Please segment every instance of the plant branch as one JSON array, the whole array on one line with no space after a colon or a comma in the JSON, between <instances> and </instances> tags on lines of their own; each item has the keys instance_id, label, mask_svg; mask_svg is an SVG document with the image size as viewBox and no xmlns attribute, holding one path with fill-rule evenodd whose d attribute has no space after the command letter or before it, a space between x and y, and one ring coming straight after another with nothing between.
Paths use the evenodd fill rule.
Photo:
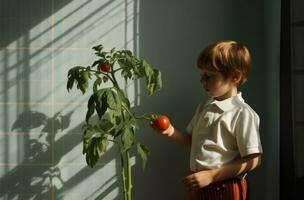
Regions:
<instances>
[{"instance_id":1,"label":"plant branch","mask_svg":"<svg viewBox=\"0 0 304 200\"><path fill-rule=\"evenodd\" d=\"M118 88L117 89L121 90L115 76L115 72L113 71L110 72L112 79L111 80L114 86Z\"/></svg>"},{"instance_id":2,"label":"plant branch","mask_svg":"<svg viewBox=\"0 0 304 200\"><path fill-rule=\"evenodd\" d=\"M113 69L113 73L117 73L116 72L123 69L124 68L118 68L114 70Z\"/></svg>"},{"instance_id":3,"label":"plant branch","mask_svg":"<svg viewBox=\"0 0 304 200\"><path fill-rule=\"evenodd\" d=\"M122 104L122 108L126 111L129 112L127 113L133 117L134 117L134 114L130 112L130 110Z\"/></svg>"},{"instance_id":4,"label":"plant branch","mask_svg":"<svg viewBox=\"0 0 304 200\"><path fill-rule=\"evenodd\" d=\"M145 113L141 115L137 116L135 116L136 119L140 119L151 120L151 116L155 114L152 112L148 112L150 113Z\"/></svg>"},{"instance_id":5,"label":"plant branch","mask_svg":"<svg viewBox=\"0 0 304 200\"><path fill-rule=\"evenodd\" d=\"M112 78L108 73L105 73L100 71L89 69L88 70L97 74L101 74L109 78L113 84L114 86L114 82L115 82ZM116 82L117 84L117 81Z\"/></svg>"}]
</instances>

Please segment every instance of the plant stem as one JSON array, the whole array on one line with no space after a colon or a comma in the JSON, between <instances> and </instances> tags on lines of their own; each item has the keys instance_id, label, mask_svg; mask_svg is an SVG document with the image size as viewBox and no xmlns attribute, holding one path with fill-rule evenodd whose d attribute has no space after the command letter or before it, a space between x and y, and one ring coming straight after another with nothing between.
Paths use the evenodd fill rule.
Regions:
<instances>
[{"instance_id":1,"label":"plant stem","mask_svg":"<svg viewBox=\"0 0 304 200\"><path fill-rule=\"evenodd\" d=\"M151 116L155 114L151 112L149 113L144 113L143 115L135 116L136 119L141 119L150 120L153 118Z\"/></svg>"},{"instance_id":2,"label":"plant stem","mask_svg":"<svg viewBox=\"0 0 304 200\"><path fill-rule=\"evenodd\" d=\"M127 159L128 175L128 200L131 200L132 198L132 187L133 189L132 180L132 171L131 166L132 168L130 161L130 155L129 150L126 151Z\"/></svg>"},{"instance_id":3,"label":"plant stem","mask_svg":"<svg viewBox=\"0 0 304 200\"><path fill-rule=\"evenodd\" d=\"M122 108L126 111L127 111L130 116L134 116L135 115L131 113L129 109L122 104Z\"/></svg>"},{"instance_id":4,"label":"plant stem","mask_svg":"<svg viewBox=\"0 0 304 200\"><path fill-rule=\"evenodd\" d=\"M110 72L112 78L110 78L114 86L115 87L120 90L120 88L115 76L115 72L113 71Z\"/></svg>"},{"instance_id":5,"label":"plant stem","mask_svg":"<svg viewBox=\"0 0 304 200\"><path fill-rule=\"evenodd\" d=\"M113 73L118 72L116 71L122 70L122 68L118 68L114 70L113 69Z\"/></svg>"},{"instance_id":6,"label":"plant stem","mask_svg":"<svg viewBox=\"0 0 304 200\"><path fill-rule=\"evenodd\" d=\"M136 119L141 119L150 120L152 119L143 115L139 116L135 116Z\"/></svg>"},{"instance_id":7,"label":"plant stem","mask_svg":"<svg viewBox=\"0 0 304 200\"><path fill-rule=\"evenodd\" d=\"M125 157L124 156L122 152L121 155L121 161L122 161L121 165L123 186L124 194L124 199L127 200L132 200L132 171L131 167L129 150L128 149L125 153ZM115 73L117 70L110 72L110 75L106 74L110 79L112 81L113 85L116 89L121 91L121 90L115 76ZM123 107L132 117L133 115L129 110L128 108ZM125 120L125 116L123 110L122 112L122 116L123 120ZM126 168L127 166L127 171L128 175L126 178L125 170L125 166ZM126 167L124 161L124 157L126 159L127 165ZM128 183L128 189L127 186L127 181Z\"/></svg>"},{"instance_id":8,"label":"plant stem","mask_svg":"<svg viewBox=\"0 0 304 200\"><path fill-rule=\"evenodd\" d=\"M124 164L124 157L122 152L121 154L121 172L122 180L123 188L124 200L128 200L127 192L126 181L125 171Z\"/></svg>"}]
</instances>

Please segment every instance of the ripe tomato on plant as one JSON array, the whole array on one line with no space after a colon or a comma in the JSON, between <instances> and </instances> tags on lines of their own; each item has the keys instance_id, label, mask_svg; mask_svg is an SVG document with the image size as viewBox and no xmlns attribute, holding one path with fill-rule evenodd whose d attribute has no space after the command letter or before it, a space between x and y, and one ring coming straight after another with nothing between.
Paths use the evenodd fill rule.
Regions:
<instances>
[{"instance_id":1,"label":"ripe tomato on plant","mask_svg":"<svg viewBox=\"0 0 304 200\"><path fill-rule=\"evenodd\" d=\"M110 71L111 67L110 69L110 64L108 63L104 63L100 65L99 68L102 72L106 72L106 73Z\"/></svg>"},{"instance_id":2,"label":"ripe tomato on plant","mask_svg":"<svg viewBox=\"0 0 304 200\"><path fill-rule=\"evenodd\" d=\"M152 117L151 121L150 122L150 126L153 127L154 127L160 130L161 131L163 131L167 129L168 127L169 129L170 124L171 124L169 119L168 117L164 115L159 115L161 116Z\"/></svg>"}]
</instances>

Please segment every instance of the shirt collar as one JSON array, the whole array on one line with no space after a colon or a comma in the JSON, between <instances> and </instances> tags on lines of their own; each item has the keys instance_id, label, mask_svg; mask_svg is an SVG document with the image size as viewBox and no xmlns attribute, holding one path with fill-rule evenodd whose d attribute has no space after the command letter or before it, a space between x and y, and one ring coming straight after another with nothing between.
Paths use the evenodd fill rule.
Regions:
<instances>
[{"instance_id":1,"label":"shirt collar","mask_svg":"<svg viewBox=\"0 0 304 200\"><path fill-rule=\"evenodd\" d=\"M238 103L239 101L244 102L244 99L242 97L242 93L240 92L235 96L233 96L227 99L220 101L216 100L213 98L210 99L207 103L207 105L211 105L211 104L215 105L223 111L224 111L224 112L229 110L235 107Z\"/></svg>"}]
</instances>

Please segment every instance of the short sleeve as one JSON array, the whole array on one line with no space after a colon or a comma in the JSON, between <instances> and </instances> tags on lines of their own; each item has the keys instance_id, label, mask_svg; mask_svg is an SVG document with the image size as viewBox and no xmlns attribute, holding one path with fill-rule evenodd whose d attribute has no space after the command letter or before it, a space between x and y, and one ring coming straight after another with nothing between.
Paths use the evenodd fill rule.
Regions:
<instances>
[{"instance_id":1,"label":"short sleeve","mask_svg":"<svg viewBox=\"0 0 304 200\"><path fill-rule=\"evenodd\" d=\"M243 107L243 108L238 116L236 127L236 138L238 147L241 157L243 157L252 154L258 153L262 153L262 147L260 139L259 129L259 125L260 121L259 117L252 109L247 107Z\"/></svg>"},{"instance_id":2,"label":"short sleeve","mask_svg":"<svg viewBox=\"0 0 304 200\"><path fill-rule=\"evenodd\" d=\"M203 105L201 104L200 103L197 107L195 112L191 120L187 126L186 128L186 132L191 135L192 135L192 132L194 127L197 123L198 117L199 119L199 114L203 108Z\"/></svg>"}]
</instances>

